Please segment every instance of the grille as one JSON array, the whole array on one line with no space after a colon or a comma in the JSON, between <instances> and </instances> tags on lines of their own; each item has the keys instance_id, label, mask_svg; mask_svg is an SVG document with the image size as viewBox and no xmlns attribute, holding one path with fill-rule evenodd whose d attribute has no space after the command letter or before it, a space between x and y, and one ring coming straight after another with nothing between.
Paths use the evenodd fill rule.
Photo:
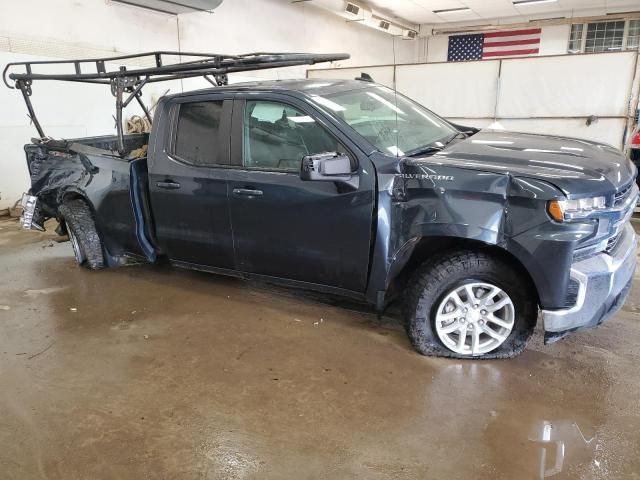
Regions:
<instances>
[{"instance_id":1,"label":"grille","mask_svg":"<svg viewBox=\"0 0 640 480\"><path fill-rule=\"evenodd\" d=\"M574 251L573 256L573 262L578 262L593 256L599 252L597 249L597 244L582 248Z\"/></svg>"},{"instance_id":2,"label":"grille","mask_svg":"<svg viewBox=\"0 0 640 480\"><path fill-rule=\"evenodd\" d=\"M623 232L619 232L608 240L607 243L605 250L606 253L609 254L614 251L620 240Z\"/></svg>"},{"instance_id":3,"label":"grille","mask_svg":"<svg viewBox=\"0 0 640 480\"><path fill-rule=\"evenodd\" d=\"M624 187L620 190L614 195L614 207L621 205L627 198L630 194L632 190L633 182L631 182L631 183Z\"/></svg>"},{"instance_id":4,"label":"grille","mask_svg":"<svg viewBox=\"0 0 640 480\"><path fill-rule=\"evenodd\" d=\"M574 278L570 278L567 289L565 300L565 307L568 308L572 307L576 304L579 290L579 284Z\"/></svg>"}]
</instances>

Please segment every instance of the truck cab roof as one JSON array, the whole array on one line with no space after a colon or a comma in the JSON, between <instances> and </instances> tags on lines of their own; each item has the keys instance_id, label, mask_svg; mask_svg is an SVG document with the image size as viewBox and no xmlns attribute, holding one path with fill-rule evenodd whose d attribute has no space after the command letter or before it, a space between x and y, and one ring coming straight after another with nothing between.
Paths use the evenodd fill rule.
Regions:
<instances>
[{"instance_id":1,"label":"truck cab roof","mask_svg":"<svg viewBox=\"0 0 640 480\"><path fill-rule=\"evenodd\" d=\"M173 98L186 95L203 94L225 91L230 92L260 91L265 92L296 92L303 96L312 94L319 95L331 94L337 92L354 90L367 87L372 85L372 83L360 80L320 79L298 79L294 80L279 80L263 81L243 82L225 86L208 88L204 89L168 95L167 98Z\"/></svg>"}]
</instances>

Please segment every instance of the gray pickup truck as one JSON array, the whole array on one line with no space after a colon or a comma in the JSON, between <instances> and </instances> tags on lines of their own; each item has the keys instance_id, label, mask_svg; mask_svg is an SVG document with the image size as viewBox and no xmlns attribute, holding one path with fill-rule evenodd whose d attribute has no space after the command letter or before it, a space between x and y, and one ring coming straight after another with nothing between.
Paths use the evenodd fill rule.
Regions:
<instances>
[{"instance_id":1,"label":"gray pickup truck","mask_svg":"<svg viewBox=\"0 0 640 480\"><path fill-rule=\"evenodd\" d=\"M474 129L455 125L387 87L363 80L310 80L245 83L162 97L156 109L151 133L57 141L42 139L25 147L32 187L25 197L24 227L41 229L45 218L58 218L60 234L69 233L78 264L93 269L123 265L129 257L156 263L162 257L177 266L321 291L365 301L381 312L395 298L402 300L404 322L413 346L422 354L456 357L505 358L522 352L540 317L547 343L580 328L596 326L620 308L629 292L635 267L636 237L629 221L638 197L635 166L614 147L589 141L561 137Z\"/></svg>"}]
</instances>

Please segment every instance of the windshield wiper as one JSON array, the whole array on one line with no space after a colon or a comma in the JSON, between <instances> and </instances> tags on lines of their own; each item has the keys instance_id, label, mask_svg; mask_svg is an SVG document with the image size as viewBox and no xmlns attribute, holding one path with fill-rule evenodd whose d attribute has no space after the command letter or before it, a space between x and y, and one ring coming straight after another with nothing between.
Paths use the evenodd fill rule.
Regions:
<instances>
[{"instance_id":1,"label":"windshield wiper","mask_svg":"<svg viewBox=\"0 0 640 480\"><path fill-rule=\"evenodd\" d=\"M406 156L411 157L424 154L438 152L442 150L456 139L462 136L462 138L466 138L469 136L465 133L460 131L452 135L443 141L434 142L430 144L415 149L410 151L405 154Z\"/></svg>"},{"instance_id":2,"label":"windshield wiper","mask_svg":"<svg viewBox=\"0 0 640 480\"><path fill-rule=\"evenodd\" d=\"M411 157L425 154L429 153L433 153L441 151L444 147L445 146L439 146L431 144L410 151L405 154L407 157Z\"/></svg>"},{"instance_id":3,"label":"windshield wiper","mask_svg":"<svg viewBox=\"0 0 640 480\"><path fill-rule=\"evenodd\" d=\"M464 132L460 131L451 136L444 142L443 143L443 148L452 143L455 139L460 138L464 138L462 139L468 138L469 135Z\"/></svg>"}]
</instances>

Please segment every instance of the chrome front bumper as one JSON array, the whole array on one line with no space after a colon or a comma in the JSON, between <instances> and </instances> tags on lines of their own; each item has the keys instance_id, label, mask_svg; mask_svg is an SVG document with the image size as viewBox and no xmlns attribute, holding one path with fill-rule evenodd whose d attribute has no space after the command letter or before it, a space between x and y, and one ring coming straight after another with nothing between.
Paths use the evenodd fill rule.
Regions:
<instances>
[{"instance_id":1,"label":"chrome front bumper","mask_svg":"<svg viewBox=\"0 0 640 480\"><path fill-rule=\"evenodd\" d=\"M624 226L621 238L614 250L611 254L602 253L573 264L570 275L579 285L577 300L575 306L569 309L553 310L542 310L545 332L556 333L570 331L579 328L594 327L618 311L623 304L630 289L636 265L636 253L637 239L631 223L627 222Z\"/></svg>"}]
</instances>

